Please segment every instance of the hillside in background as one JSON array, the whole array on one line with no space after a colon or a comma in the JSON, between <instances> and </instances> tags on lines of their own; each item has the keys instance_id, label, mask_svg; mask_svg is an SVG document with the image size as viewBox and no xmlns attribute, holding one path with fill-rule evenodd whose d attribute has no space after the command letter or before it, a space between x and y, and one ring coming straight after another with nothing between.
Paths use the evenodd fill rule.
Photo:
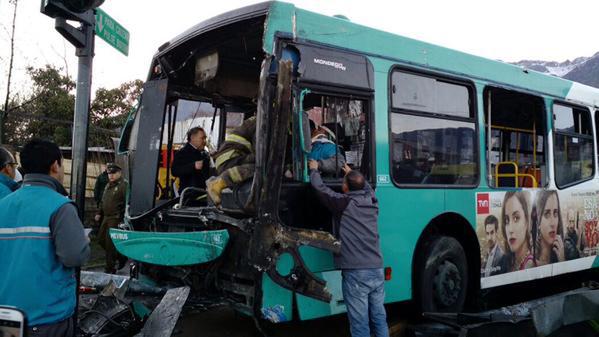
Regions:
<instances>
[{"instance_id":1,"label":"hillside in background","mask_svg":"<svg viewBox=\"0 0 599 337\"><path fill-rule=\"evenodd\" d=\"M599 88L599 52L590 57L580 57L573 60L568 60L563 62L532 60L525 60L514 63L519 66L529 69L552 75L578 82L591 86Z\"/></svg>"}]
</instances>

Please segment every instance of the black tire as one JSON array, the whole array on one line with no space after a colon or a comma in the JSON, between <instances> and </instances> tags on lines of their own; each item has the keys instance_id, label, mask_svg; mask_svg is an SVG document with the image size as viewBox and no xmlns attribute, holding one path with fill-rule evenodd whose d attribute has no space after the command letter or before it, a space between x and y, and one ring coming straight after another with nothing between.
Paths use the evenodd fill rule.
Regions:
<instances>
[{"instance_id":1,"label":"black tire","mask_svg":"<svg viewBox=\"0 0 599 337\"><path fill-rule=\"evenodd\" d=\"M421 254L417 257L414 282L415 298L419 307L422 312L459 312L463 310L467 294L468 284L468 265L464 249L458 240L452 237L444 236L436 236L428 239L422 246Z\"/></svg>"}]
</instances>

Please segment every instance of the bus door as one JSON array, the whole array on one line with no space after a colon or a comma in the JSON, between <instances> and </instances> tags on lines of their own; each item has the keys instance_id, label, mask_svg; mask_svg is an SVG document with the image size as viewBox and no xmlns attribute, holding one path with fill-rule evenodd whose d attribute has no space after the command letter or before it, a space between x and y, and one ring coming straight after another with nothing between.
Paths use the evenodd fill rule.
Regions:
<instances>
[{"instance_id":1,"label":"bus door","mask_svg":"<svg viewBox=\"0 0 599 337\"><path fill-rule=\"evenodd\" d=\"M161 147L161 140L166 101L168 79L148 81L144 84L142 96L140 100L140 106L132 120L126 124L120 143L127 147L129 168L130 195L129 200L129 215L138 215L152 208L155 202L156 182L158 172L159 154Z\"/></svg>"},{"instance_id":2,"label":"bus door","mask_svg":"<svg viewBox=\"0 0 599 337\"><path fill-rule=\"evenodd\" d=\"M321 91L300 87L295 91L294 124L294 134L289 137L290 155L286 156L283 190L282 194L283 206L281 210L282 219L290 226L322 230L335 233L329 213L319 201L311 186L307 163L311 159L318 161L320 174L326 185L340 192L344 173L343 168L345 164L362 173L368 178L372 177L372 153L370 100L367 96L359 97Z\"/></svg>"},{"instance_id":3,"label":"bus door","mask_svg":"<svg viewBox=\"0 0 599 337\"><path fill-rule=\"evenodd\" d=\"M282 184L280 193L279 216L283 224L298 231L318 233L335 233L331 214L319 201L309 182L307 162L312 158L319 161L323 178L326 184L337 191L341 191L343 173L341 169L345 163L362 172L371 182L374 175L372 124L373 69L366 57L312 46L294 44L285 46L282 55L295 53L297 64L293 82L291 126L287 132L286 151L283 164ZM318 301L313 298L296 295L300 319L310 319L345 311L340 284L340 272L335 269L331 252L321 249L317 249L312 245L301 245L299 251L306 266L318 279L325 280L332 299L329 303ZM318 310L309 310L316 307L323 308Z\"/></svg>"},{"instance_id":4,"label":"bus door","mask_svg":"<svg viewBox=\"0 0 599 337\"><path fill-rule=\"evenodd\" d=\"M308 160L313 159L319 161L322 178L329 187L341 191L343 174L342 167L346 163L355 170L360 170L371 182L374 175L373 144L372 130L374 117L372 113L373 69L368 59L364 56L302 44L293 44L285 47L284 53L290 50L297 53L299 61L293 87L292 130L287 141L287 154L285 158L280 213L281 218L285 224L292 227L323 230L334 233L330 214L319 202L309 183Z\"/></svg>"}]
</instances>

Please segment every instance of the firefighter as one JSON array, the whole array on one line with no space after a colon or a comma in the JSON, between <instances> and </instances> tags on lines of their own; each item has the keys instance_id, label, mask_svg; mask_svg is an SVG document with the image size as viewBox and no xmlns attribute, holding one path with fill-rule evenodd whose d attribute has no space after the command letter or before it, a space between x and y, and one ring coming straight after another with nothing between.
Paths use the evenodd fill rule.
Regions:
<instances>
[{"instance_id":1,"label":"firefighter","mask_svg":"<svg viewBox=\"0 0 599 337\"><path fill-rule=\"evenodd\" d=\"M16 161L13 156L9 151L2 147L0 147L0 199L8 195L16 189L18 185L14 180L16 175L17 167Z\"/></svg>"},{"instance_id":2,"label":"firefighter","mask_svg":"<svg viewBox=\"0 0 599 337\"><path fill-rule=\"evenodd\" d=\"M125 208L127 186L127 182L122 177L121 168L116 164L112 163L108 163L106 169L109 181L104 191L99 209L99 213L95 215L95 221L101 221L99 233L99 243L106 252L106 259L105 272L113 274L124 266L126 259L118 253L112 241L109 236L109 228L116 228L123 220Z\"/></svg>"},{"instance_id":3,"label":"firefighter","mask_svg":"<svg viewBox=\"0 0 599 337\"><path fill-rule=\"evenodd\" d=\"M224 188L236 186L253 177L255 169L255 151L254 147L256 134L256 119L255 116L246 120L238 127L228 134L224 142L214 156L215 164L218 176L210 178L206 183L208 195L215 205L219 205L221 201L221 193Z\"/></svg>"}]
</instances>

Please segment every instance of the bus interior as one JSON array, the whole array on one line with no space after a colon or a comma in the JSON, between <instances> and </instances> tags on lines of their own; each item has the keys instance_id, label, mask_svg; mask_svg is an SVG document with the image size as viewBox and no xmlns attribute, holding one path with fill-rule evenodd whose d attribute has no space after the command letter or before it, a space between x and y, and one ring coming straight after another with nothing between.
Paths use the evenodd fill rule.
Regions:
<instances>
[{"instance_id":1,"label":"bus interior","mask_svg":"<svg viewBox=\"0 0 599 337\"><path fill-rule=\"evenodd\" d=\"M153 207L179 196L176 180L170 172L174 151L183 145L186 141L185 135L190 128L200 126L206 131L207 141L206 151L214 153L230 131L255 114L261 67L265 55L262 49L262 37L264 26L264 17L260 16L212 30L170 48L170 43L163 45L154 60L150 76L150 81L167 80L167 87L160 138L160 154L154 153L159 159L154 195L157 199L151 201ZM136 184L136 169L132 167L132 183ZM190 193L190 199L198 197L194 193ZM182 200L185 206L190 200ZM147 170L147 165L138 169ZM188 205L199 205L192 202Z\"/></svg>"},{"instance_id":2,"label":"bus interior","mask_svg":"<svg viewBox=\"0 0 599 337\"><path fill-rule=\"evenodd\" d=\"M541 187L547 185L546 140L545 106L541 97L531 95L499 88L487 88L484 94L485 115L486 147L488 161L489 183L491 187Z\"/></svg>"},{"instance_id":3,"label":"bus interior","mask_svg":"<svg viewBox=\"0 0 599 337\"><path fill-rule=\"evenodd\" d=\"M177 182L170 172L174 151L184 144L186 131L195 126L203 127L207 135L207 151L214 153L230 131L256 113L259 96L259 88L261 65L265 55L261 48L263 29L263 18L256 18L208 32L200 38L191 39L170 50L167 44L154 60L151 76L151 80L167 79L168 87L160 140L160 153L156 152L158 171L152 203L153 208L179 196ZM321 204L309 184L307 163L310 146L300 146L301 138L308 144L314 127L323 127L328 131L326 138L335 145L342 160L333 172L323 173L323 179L328 186L340 192L343 178L342 163L346 162L352 169L361 171L371 182L373 166L370 132L369 93L346 92L341 88L330 91L326 86L300 83L302 74L296 72L293 87L293 115L303 108L303 123L294 118L289 128L279 211L280 217L284 224L295 228L316 229L332 232L331 215ZM248 181L240 186L222 191L222 210L241 219L249 214L246 204L250 197L252 182ZM185 208L196 208L198 203L188 201L198 196L189 192L190 198L182 198L179 204L180 209L168 213L174 216L184 212ZM132 165L132 181L136 184L136 167ZM288 46L292 53L300 54L298 49ZM175 223L181 223L180 219L170 219ZM147 165L138 169L147 171ZM302 91L308 92L300 98Z\"/></svg>"},{"instance_id":4,"label":"bus interior","mask_svg":"<svg viewBox=\"0 0 599 337\"><path fill-rule=\"evenodd\" d=\"M369 105L367 99L341 95L316 92L311 92L304 97L301 108L304 120L308 120L310 134L318 127L325 129L323 137L327 142L334 143L339 160L334 160L335 166L333 171L321 171L321 176L325 184L340 193L344 174L342 168L342 163L346 163L354 170L360 171L367 179L371 178L370 140L370 122ZM290 136L285 162L286 172L282 186L280 214L281 219L286 225L298 228L315 229L333 233L331 213L322 205L312 187L308 184L309 178L306 166L309 156L308 151L304 151L298 146L300 142L298 138L294 145ZM316 140L312 139L310 144L314 144ZM306 130L304 136L308 136Z\"/></svg>"}]
</instances>

